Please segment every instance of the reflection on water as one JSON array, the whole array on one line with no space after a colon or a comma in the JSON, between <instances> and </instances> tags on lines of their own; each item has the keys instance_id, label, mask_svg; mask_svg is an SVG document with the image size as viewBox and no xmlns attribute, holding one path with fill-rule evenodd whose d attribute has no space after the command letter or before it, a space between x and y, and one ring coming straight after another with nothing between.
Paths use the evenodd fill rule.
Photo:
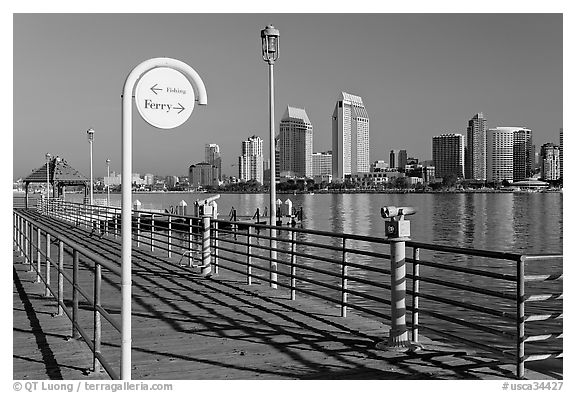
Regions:
<instances>
[{"instance_id":1,"label":"reflection on water","mask_svg":"<svg viewBox=\"0 0 576 393\"><path fill-rule=\"evenodd\" d=\"M530 253L562 253L562 193L475 193L471 194L319 194L277 195L283 202L287 199L291 200L295 209L303 205L305 218L303 224L305 228L339 233L343 232L380 237L384 235L384 220L380 215L380 207L387 206L415 206L418 213L409 217L411 224L412 239L418 241L502 251ZM221 194L221 198L217 200L220 218L227 218L231 207L236 208L239 215L253 215L258 207L263 212L269 201L268 194ZM167 209L184 200L190 207L196 200L207 198L212 194L172 193L133 194L133 200L139 199L143 208ZM75 202L82 202L82 194L68 194L65 199ZM120 194L111 194L112 203L120 203Z\"/></svg>"}]
</instances>

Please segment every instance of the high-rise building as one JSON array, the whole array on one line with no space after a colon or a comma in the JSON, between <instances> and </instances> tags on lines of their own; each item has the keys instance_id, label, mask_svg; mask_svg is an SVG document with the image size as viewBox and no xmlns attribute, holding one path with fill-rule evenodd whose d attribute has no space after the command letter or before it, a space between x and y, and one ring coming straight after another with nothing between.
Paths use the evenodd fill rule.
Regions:
<instances>
[{"instance_id":1,"label":"high-rise building","mask_svg":"<svg viewBox=\"0 0 576 393\"><path fill-rule=\"evenodd\" d=\"M312 160L313 164L312 175L317 176L332 175L332 152L317 152L312 154Z\"/></svg>"},{"instance_id":2,"label":"high-rise building","mask_svg":"<svg viewBox=\"0 0 576 393\"><path fill-rule=\"evenodd\" d=\"M217 168L217 178L219 181L222 180L222 173L221 169L222 167L220 151L219 145L215 144L205 144L205 162Z\"/></svg>"},{"instance_id":3,"label":"high-rise building","mask_svg":"<svg viewBox=\"0 0 576 393\"><path fill-rule=\"evenodd\" d=\"M560 128L559 141L560 144L559 149L560 171L560 176L563 180L563 128Z\"/></svg>"},{"instance_id":4,"label":"high-rise building","mask_svg":"<svg viewBox=\"0 0 576 393\"><path fill-rule=\"evenodd\" d=\"M212 186L218 186L219 183L217 175L218 173L218 168L206 162L202 162L189 167L189 185L192 187L196 187L203 186L201 187Z\"/></svg>"},{"instance_id":5,"label":"high-rise building","mask_svg":"<svg viewBox=\"0 0 576 393\"><path fill-rule=\"evenodd\" d=\"M390 168L394 168L395 170L398 166L399 158L399 150L391 150L390 153L389 158L389 162Z\"/></svg>"},{"instance_id":6,"label":"high-rise building","mask_svg":"<svg viewBox=\"0 0 576 393\"><path fill-rule=\"evenodd\" d=\"M165 183L168 188L172 188L173 187L179 182L179 178L177 176L169 175L171 176L166 176L165 181Z\"/></svg>"},{"instance_id":7,"label":"high-rise building","mask_svg":"<svg viewBox=\"0 0 576 393\"><path fill-rule=\"evenodd\" d=\"M513 181L520 181L525 179L531 177L534 157L532 138L532 130L523 127L515 129L514 133L513 146Z\"/></svg>"},{"instance_id":8,"label":"high-rise building","mask_svg":"<svg viewBox=\"0 0 576 393\"><path fill-rule=\"evenodd\" d=\"M441 177L443 178L450 175L453 175L459 178L463 178L464 174L464 144L463 135L451 133L452 134L443 134L433 137L432 149L432 153L435 170L435 176Z\"/></svg>"},{"instance_id":9,"label":"high-rise building","mask_svg":"<svg viewBox=\"0 0 576 393\"><path fill-rule=\"evenodd\" d=\"M498 127L488 129L487 134L487 180L490 181L500 182L505 180L509 181L513 181L513 158L514 132L520 128L517 127Z\"/></svg>"},{"instance_id":10,"label":"high-rise building","mask_svg":"<svg viewBox=\"0 0 576 393\"><path fill-rule=\"evenodd\" d=\"M334 180L342 181L346 175L353 175L363 172L369 172L370 159L369 156L370 145L369 136L369 118L361 97L350 94L345 92L341 92L333 113L332 120L332 171Z\"/></svg>"},{"instance_id":11,"label":"high-rise building","mask_svg":"<svg viewBox=\"0 0 576 393\"><path fill-rule=\"evenodd\" d=\"M280 122L279 137L279 146L280 158L279 162L280 172L289 172L292 176L301 177L309 177L313 175L312 148L313 150L313 127L305 110L303 109L288 106L285 113Z\"/></svg>"},{"instance_id":12,"label":"high-rise building","mask_svg":"<svg viewBox=\"0 0 576 393\"><path fill-rule=\"evenodd\" d=\"M148 173L146 175L145 173L144 180L146 185L153 185L154 183L154 174Z\"/></svg>"},{"instance_id":13,"label":"high-rise building","mask_svg":"<svg viewBox=\"0 0 576 393\"><path fill-rule=\"evenodd\" d=\"M465 176L467 179L480 180L486 180L487 176L486 171L486 162L487 158L486 147L486 133L487 129L486 120L482 112L476 114L473 118L469 120L467 130L467 145L465 161Z\"/></svg>"},{"instance_id":14,"label":"high-rise building","mask_svg":"<svg viewBox=\"0 0 576 393\"><path fill-rule=\"evenodd\" d=\"M263 182L263 140L259 137L255 135L242 142L242 154L239 158L239 180L244 181L255 180L262 184Z\"/></svg>"},{"instance_id":15,"label":"high-rise building","mask_svg":"<svg viewBox=\"0 0 576 393\"><path fill-rule=\"evenodd\" d=\"M559 146L552 143L545 143L541 148L540 156L541 158L541 178L544 180L557 180L561 177L560 174L560 150Z\"/></svg>"}]
</instances>

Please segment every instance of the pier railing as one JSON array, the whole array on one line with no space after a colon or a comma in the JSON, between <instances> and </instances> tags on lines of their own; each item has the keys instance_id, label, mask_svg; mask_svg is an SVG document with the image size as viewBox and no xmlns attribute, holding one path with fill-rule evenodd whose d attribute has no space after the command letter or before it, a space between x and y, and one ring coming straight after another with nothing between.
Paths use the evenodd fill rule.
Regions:
<instances>
[{"instance_id":1,"label":"pier railing","mask_svg":"<svg viewBox=\"0 0 576 393\"><path fill-rule=\"evenodd\" d=\"M93 371L98 372L103 368L112 379L119 379L119 374L115 371L107 357L102 352L102 317L119 333L121 329L120 322L104 309L101 304L101 292L103 269L109 274L120 277L120 267L109 262L97 254L51 228L39 222L28 218L17 210L14 210L14 243L17 250L29 266L29 271L36 271L36 282L44 284L45 292L44 296L55 298L57 305L55 315L60 316L66 315L70 319L72 327L71 339L83 339L90 349L93 355ZM80 258L91 267L93 278L92 286L88 288L80 286ZM79 323L80 309L80 295L92 310L92 326L83 326ZM65 281L71 286L71 310L66 304L64 288ZM64 265L64 253L72 253L72 273ZM57 244L58 250L57 256L51 256L52 244ZM54 275L57 281L55 286L50 280Z\"/></svg>"},{"instance_id":2,"label":"pier railing","mask_svg":"<svg viewBox=\"0 0 576 393\"><path fill-rule=\"evenodd\" d=\"M419 342L420 331L496 355L499 362L515 364L517 378L525 377L525 362L561 357L562 319L561 255L526 255L407 241L405 246L412 251L405 260L412 268L407 278L408 321L411 341ZM133 214L134 241L136 247L150 247L151 252L163 253L192 268L209 269L216 274L223 270L244 280L249 285L265 282L288 289L292 300L299 293L314 297L337 306L343 318L351 309L389 322L391 298L389 241L382 237L330 232L274 225L277 232L276 247L270 247L270 226L258 224L135 210ZM55 200L37 207L44 214L115 237L120 234L120 209L77 204ZM559 273L547 267L554 261Z\"/></svg>"}]
</instances>

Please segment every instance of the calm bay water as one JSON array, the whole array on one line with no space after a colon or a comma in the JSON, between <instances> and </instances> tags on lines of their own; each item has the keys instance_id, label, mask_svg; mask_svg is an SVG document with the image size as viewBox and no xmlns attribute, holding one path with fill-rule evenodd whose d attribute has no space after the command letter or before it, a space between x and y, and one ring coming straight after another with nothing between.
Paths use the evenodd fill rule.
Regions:
<instances>
[{"instance_id":1,"label":"calm bay water","mask_svg":"<svg viewBox=\"0 0 576 393\"><path fill-rule=\"evenodd\" d=\"M456 193L450 194L304 194L291 195L281 194L277 197L283 201L289 198L295 207L303 207L305 217L303 221L303 228L383 237L384 231L384 220L380 215L380 207L389 205L417 207L417 215L410 216L412 240L431 243L521 253L562 253L562 193ZM258 207L262 213L269 200L268 194L221 194L218 203L219 218L226 219L233 206L240 215L253 215ZM133 194L133 200L140 200L142 208L167 209L183 200L191 207L196 200L206 198L213 194L169 193ZM76 194L68 194L65 199L79 203L83 196ZM112 205L119 205L120 194L111 194ZM106 198L101 194L97 194L95 198Z\"/></svg>"}]
</instances>

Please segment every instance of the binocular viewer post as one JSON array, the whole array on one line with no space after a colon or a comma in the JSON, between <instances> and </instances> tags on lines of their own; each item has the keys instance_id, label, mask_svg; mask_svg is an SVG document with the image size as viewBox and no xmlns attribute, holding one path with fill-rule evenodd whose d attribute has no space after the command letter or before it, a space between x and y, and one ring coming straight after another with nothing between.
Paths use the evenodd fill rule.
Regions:
<instances>
[{"instance_id":1,"label":"binocular viewer post","mask_svg":"<svg viewBox=\"0 0 576 393\"><path fill-rule=\"evenodd\" d=\"M381 208L381 216L386 219L385 228L385 235L390 241L391 281L391 327L389 333L388 340L382 343L378 343L376 347L380 349L401 351L410 349L416 347L409 340L406 322L406 276L405 243L409 239L410 233L410 221L404 219L404 216L413 215L417 211L412 207L405 207L387 206Z\"/></svg>"}]
</instances>

